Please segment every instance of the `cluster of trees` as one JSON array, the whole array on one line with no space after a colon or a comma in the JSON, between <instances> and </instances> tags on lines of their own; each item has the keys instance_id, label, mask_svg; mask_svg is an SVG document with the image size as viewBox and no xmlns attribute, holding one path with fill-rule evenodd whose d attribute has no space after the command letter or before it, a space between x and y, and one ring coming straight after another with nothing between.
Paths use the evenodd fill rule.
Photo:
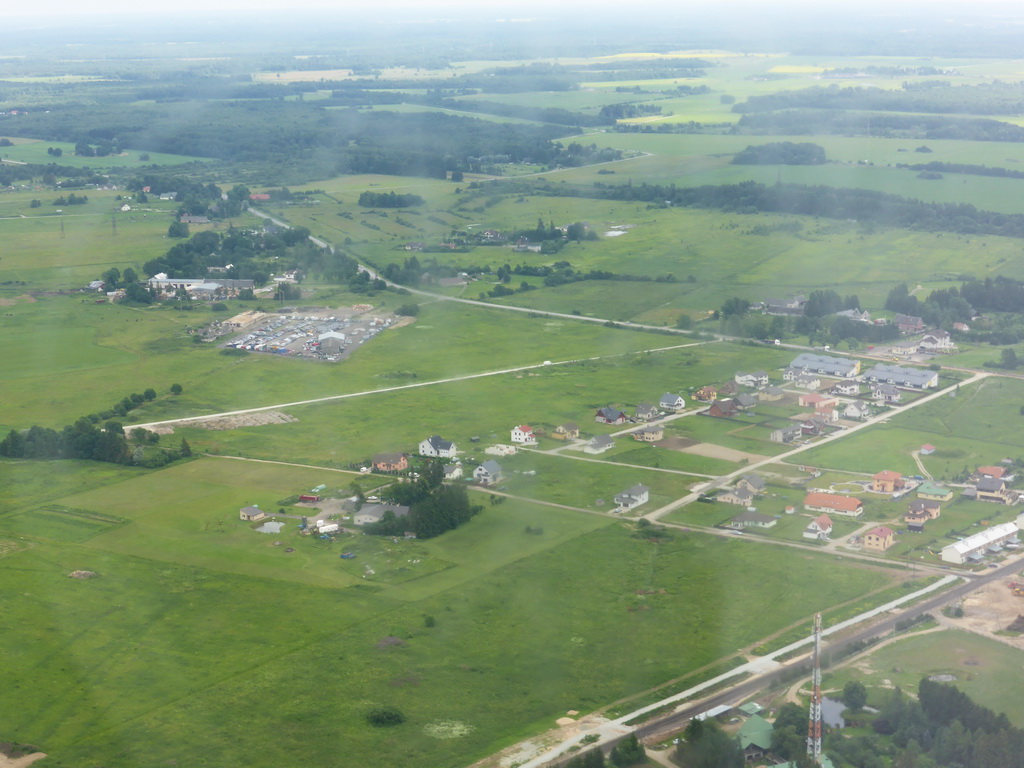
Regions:
<instances>
[{"instance_id":1,"label":"cluster of trees","mask_svg":"<svg viewBox=\"0 0 1024 768\"><path fill-rule=\"evenodd\" d=\"M425 200L420 196L412 193L402 194L397 194L393 191L386 193L381 193L366 191L359 195L358 205L365 207L378 208L405 208L419 206L425 204Z\"/></svg>"},{"instance_id":2,"label":"cluster of trees","mask_svg":"<svg viewBox=\"0 0 1024 768\"><path fill-rule=\"evenodd\" d=\"M714 720L706 720L692 719L686 729L683 737L676 748L676 762L689 768L741 768L745 765L744 756L737 740L723 732Z\"/></svg>"},{"instance_id":3,"label":"cluster of trees","mask_svg":"<svg viewBox=\"0 0 1024 768\"><path fill-rule=\"evenodd\" d=\"M745 102L733 105L732 111L747 114L804 108L838 110L863 110L944 114L1011 115L1024 113L1024 83L989 83L954 86L942 81L929 81L924 83L904 83L900 90L860 87L816 86L803 89L749 97Z\"/></svg>"},{"instance_id":4,"label":"cluster of trees","mask_svg":"<svg viewBox=\"0 0 1024 768\"><path fill-rule=\"evenodd\" d=\"M816 135L829 134L866 136L903 139L940 139L1015 142L1024 141L1024 128L1013 124L986 118L959 118L922 114L903 114L834 110L792 109L786 111L746 114L730 129L730 133L744 135Z\"/></svg>"},{"instance_id":5,"label":"cluster of trees","mask_svg":"<svg viewBox=\"0 0 1024 768\"><path fill-rule=\"evenodd\" d=\"M57 206L68 206L88 203L88 197L84 195L80 196L76 195L73 191L67 197L61 196L57 198L53 201L52 205Z\"/></svg>"},{"instance_id":6,"label":"cluster of trees","mask_svg":"<svg viewBox=\"0 0 1024 768\"><path fill-rule=\"evenodd\" d=\"M662 114L662 106L648 103L634 103L630 102L603 106L599 111L598 118L605 124L614 124L617 120L634 118Z\"/></svg>"},{"instance_id":7,"label":"cluster of trees","mask_svg":"<svg viewBox=\"0 0 1024 768\"><path fill-rule=\"evenodd\" d=\"M103 280L105 290L111 291L131 285L139 282L138 274L130 267L126 268L122 274L118 268L114 267L109 269L102 273L101 278ZM147 393L152 392L152 390L147 390Z\"/></svg>"},{"instance_id":8,"label":"cluster of trees","mask_svg":"<svg viewBox=\"0 0 1024 768\"><path fill-rule=\"evenodd\" d=\"M756 146L752 145L735 155L732 164L769 165L785 164L790 165L809 165L824 164L826 160L826 154L824 148L819 145L811 143L797 143L786 141L782 142L773 142Z\"/></svg>"},{"instance_id":9,"label":"cluster of trees","mask_svg":"<svg viewBox=\"0 0 1024 768\"><path fill-rule=\"evenodd\" d=\"M471 505L464 485L445 485L442 462L427 462L421 470L420 477L410 483L396 483L388 487L382 497L392 503L410 507L408 517L396 517L389 511L379 523L366 526L367 534L390 536L401 535L406 531L413 531L419 539L434 538L465 523L483 509L481 505Z\"/></svg>"},{"instance_id":10,"label":"cluster of trees","mask_svg":"<svg viewBox=\"0 0 1024 768\"><path fill-rule=\"evenodd\" d=\"M584 752L564 764L564 768L606 768L606 766L614 766L618 768L624 768L645 763L646 759L646 752L633 733L614 746L606 759L603 752L599 747Z\"/></svg>"},{"instance_id":11,"label":"cluster of trees","mask_svg":"<svg viewBox=\"0 0 1024 768\"><path fill-rule=\"evenodd\" d=\"M941 173L952 173L1022 179L1024 175L1024 171L979 165L933 161L925 164L897 164L896 167L914 171Z\"/></svg>"}]
</instances>

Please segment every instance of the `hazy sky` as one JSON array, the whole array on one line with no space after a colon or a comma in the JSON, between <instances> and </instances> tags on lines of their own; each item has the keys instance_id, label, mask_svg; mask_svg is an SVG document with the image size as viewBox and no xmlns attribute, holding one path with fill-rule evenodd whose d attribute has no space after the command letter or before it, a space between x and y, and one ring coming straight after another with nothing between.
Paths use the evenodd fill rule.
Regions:
<instances>
[{"instance_id":1,"label":"hazy sky","mask_svg":"<svg viewBox=\"0 0 1024 768\"><path fill-rule=\"evenodd\" d=\"M621 0L442 0L226 0L177 0L171 5L154 2L146 3L133 3L120 0L90 0L87 14L182 14L217 11L240 11L255 12L267 10L328 9L341 13L357 13L364 16L367 12L395 13L408 8L421 16L430 13L441 15L450 12L470 13L476 17L489 14L497 19L578 9L584 12L598 8L632 13L639 8L649 13L660 9L677 16L696 6L724 8L754 5L766 9L800 5L813 8L829 7L862 12L866 9L891 9L903 6L915 6L934 10L955 8L966 10L989 6L1008 9L1020 5L1019 0L985 0L978 2L963 0L897 0L893 2L843 0L839 3L816 0L721 0L714 2L710 0L649 0L639 4L625 3ZM35 0L25 3L6 3L4 15L39 16L65 16L83 14L84 7L80 0Z\"/></svg>"}]
</instances>

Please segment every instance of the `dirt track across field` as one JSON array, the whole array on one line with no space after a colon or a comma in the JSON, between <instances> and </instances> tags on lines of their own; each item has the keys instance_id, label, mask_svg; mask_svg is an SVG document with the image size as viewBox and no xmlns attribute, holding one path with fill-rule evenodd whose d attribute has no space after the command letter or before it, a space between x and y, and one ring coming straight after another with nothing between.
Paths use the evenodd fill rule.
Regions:
<instances>
[{"instance_id":1,"label":"dirt track across field","mask_svg":"<svg viewBox=\"0 0 1024 768\"><path fill-rule=\"evenodd\" d=\"M0 752L0 768L25 768L33 763L46 757L46 753L37 752L15 758L9 757Z\"/></svg>"},{"instance_id":2,"label":"dirt track across field","mask_svg":"<svg viewBox=\"0 0 1024 768\"><path fill-rule=\"evenodd\" d=\"M288 414L277 411L263 411L225 416L213 419L182 420L173 425L164 425L153 427L152 431L162 434L173 434L175 427L193 427L210 430L220 431L247 427L289 423L299 420Z\"/></svg>"}]
</instances>

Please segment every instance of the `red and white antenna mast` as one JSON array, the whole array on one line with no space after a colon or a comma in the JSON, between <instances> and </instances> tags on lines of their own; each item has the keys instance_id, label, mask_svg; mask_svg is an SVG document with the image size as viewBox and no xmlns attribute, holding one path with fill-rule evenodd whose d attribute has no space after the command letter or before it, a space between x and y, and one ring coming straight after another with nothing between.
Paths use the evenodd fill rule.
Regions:
<instances>
[{"instance_id":1,"label":"red and white antenna mast","mask_svg":"<svg viewBox=\"0 0 1024 768\"><path fill-rule=\"evenodd\" d=\"M816 614L814 620L812 660L813 669L812 674L812 689L807 744L807 754L816 762L820 762L822 751L822 705L821 682L821 614Z\"/></svg>"}]
</instances>

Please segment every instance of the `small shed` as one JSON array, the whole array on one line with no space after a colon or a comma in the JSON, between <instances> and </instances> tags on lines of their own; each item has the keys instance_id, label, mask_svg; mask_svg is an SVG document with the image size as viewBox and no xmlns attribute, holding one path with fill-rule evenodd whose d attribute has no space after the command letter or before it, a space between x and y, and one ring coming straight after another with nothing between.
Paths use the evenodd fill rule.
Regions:
<instances>
[{"instance_id":1,"label":"small shed","mask_svg":"<svg viewBox=\"0 0 1024 768\"><path fill-rule=\"evenodd\" d=\"M258 521L264 519L267 514L256 505L251 505L241 508L239 512L240 519L246 521Z\"/></svg>"}]
</instances>

